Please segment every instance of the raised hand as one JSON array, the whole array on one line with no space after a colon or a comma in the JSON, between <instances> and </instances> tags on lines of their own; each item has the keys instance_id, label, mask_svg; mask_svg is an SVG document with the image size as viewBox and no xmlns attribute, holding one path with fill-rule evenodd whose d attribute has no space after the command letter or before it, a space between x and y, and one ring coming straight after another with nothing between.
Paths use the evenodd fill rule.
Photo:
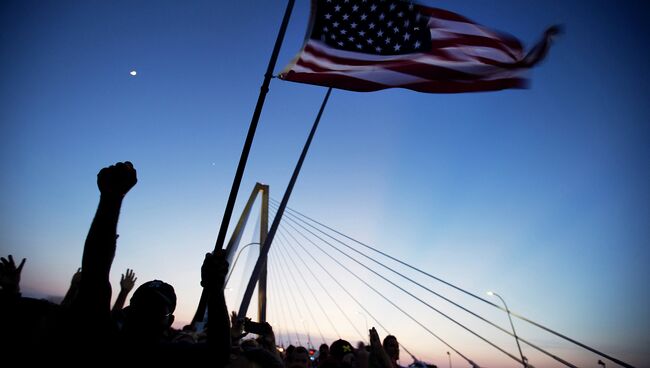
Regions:
<instances>
[{"instance_id":1,"label":"raised hand","mask_svg":"<svg viewBox=\"0 0 650 368\"><path fill-rule=\"evenodd\" d=\"M121 275L120 285L121 289L128 293L132 290L137 280L137 278L134 273L132 269L127 268L126 273Z\"/></svg>"},{"instance_id":2,"label":"raised hand","mask_svg":"<svg viewBox=\"0 0 650 368\"><path fill-rule=\"evenodd\" d=\"M114 165L104 168L97 174L97 181L98 187L102 195L110 195L122 197L137 183L137 173L131 162L127 161L125 162L119 162Z\"/></svg>"},{"instance_id":3,"label":"raised hand","mask_svg":"<svg viewBox=\"0 0 650 368\"><path fill-rule=\"evenodd\" d=\"M392 368L393 366L386 352L383 348L382 343L376 330L373 326L369 331L369 338L371 347L370 352L369 363L369 367L376 368Z\"/></svg>"},{"instance_id":4,"label":"raised hand","mask_svg":"<svg viewBox=\"0 0 650 368\"><path fill-rule=\"evenodd\" d=\"M17 268L12 255L9 255L8 258L1 257L0 270L0 286L3 292L18 293L20 292L20 288L19 288L21 273L23 267L26 261L26 258L23 258L19 266Z\"/></svg>"},{"instance_id":5,"label":"raised hand","mask_svg":"<svg viewBox=\"0 0 650 368\"><path fill-rule=\"evenodd\" d=\"M71 285L73 285L78 286L81 280L81 276L82 274L81 269L82 271L81 267L77 269L71 280Z\"/></svg>"},{"instance_id":6,"label":"raised hand","mask_svg":"<svg viewBox=\"0 0 650 368\"><path fill-rule=\"evenodd\" d=\"M230 318L230 327L231 325L230 331L231 339L234 345L239 345L239 340L245 336L247 332L244 332L244 320L239 319L236 312L232 311Z\"/></svg>"},{"instance_id":7,"label":"raised hand","mask_svg":"<svg viewBox=\"0 0 650 368\"><path fill-rule=\"evenodd\" d=\"M202 278L201 285L205 288L213 290L223 289L226 276L228 272L229 265L226 259L224 250L218 250L213 253L207 253L201 268L201 276Z\"/></svg>"}]
</instances>

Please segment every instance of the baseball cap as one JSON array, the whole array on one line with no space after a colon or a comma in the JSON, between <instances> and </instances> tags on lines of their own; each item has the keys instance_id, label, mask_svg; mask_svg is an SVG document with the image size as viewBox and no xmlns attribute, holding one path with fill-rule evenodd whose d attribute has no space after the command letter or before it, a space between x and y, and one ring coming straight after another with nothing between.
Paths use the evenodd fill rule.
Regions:
<instances>
[{"instance_id":1,"label":"baseball cap","mask_svg":"<svg viewBox=\"0 0 650 368\"><path fill-rule=\"evenodd\" d=\"M160 302L164 303L172 313L175 309L177 300L174 288L171 285L160 280L152 280L145 283L138 287L131 298L130 303L134 306L141 304L143 305L151 303Z\"/></svg>"}]
</instances>

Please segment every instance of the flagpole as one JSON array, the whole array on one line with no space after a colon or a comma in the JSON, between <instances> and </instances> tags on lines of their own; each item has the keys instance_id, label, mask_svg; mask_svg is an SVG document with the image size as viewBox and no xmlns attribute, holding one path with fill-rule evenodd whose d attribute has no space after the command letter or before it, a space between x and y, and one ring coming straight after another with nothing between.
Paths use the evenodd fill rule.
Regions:
<instances>
[{"instance_id":1,"label":"flagpole","mask_svg":"<svg viewBox=\"0 0 650 368\"><path fill-rule=\"evenodd\" d=\"M284 15L267 68L252 118L233 182L215 245L214 251L223 249L224 242L242 178L245 168L266 95L268 91L273 72L288 24L295 0L288 0L287 6ZM202 321L204 316L207 304L207 294L203 292L193 319L193 323Z\"/></svg>"},{"instance_id":2,"label":"flagpole","mask_svg":"<svg viewBox=\"0 0 650 368\"><path fill-rule=\"evenodd\" d=\"M272 243L287 204L307 153L332 90L331 86L328 89L321 106L302 151L293 173L274 218L273 223L267 235L252 273L239 309L238 318L245 318L254 290L263 267L266 263L268 252Z\"/></svg>"}]
</instances>

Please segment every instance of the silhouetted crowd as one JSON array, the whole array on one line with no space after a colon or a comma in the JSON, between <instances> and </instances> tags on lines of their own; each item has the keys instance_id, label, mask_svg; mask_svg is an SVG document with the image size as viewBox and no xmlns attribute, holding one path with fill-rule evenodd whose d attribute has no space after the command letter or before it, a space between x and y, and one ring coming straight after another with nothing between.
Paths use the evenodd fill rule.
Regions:
<instances>
[{"instance_id":1,"label":"silhouetted crowd","mask_svg":"<svg viewBox=\"0 0 650 368\"><path fill-rule=\"evenodd\" d=\"M120 279L120 290L112 309L110 305L112 294L109 275L116 250L118 220L122 203L127 193L137 182L137 172L129 161L103 168L97 175L97 183L100 193L99 203L85 242L81 267L73 276L68 291L60 304L41 299L23 297L20 292L20 276L26 260L17 265L12 255L0 259L0 347L5 355L14 354L23 365L35 362L53 364L60 362L69 366L142 365L146 366L198 364L214 367L241 367L336 368L340 367L377 368L398 368L399 346L396 337L388 335L381 342L375 327L369 330L370 346L365 346L361 341L355 349L348 341L338 339L330 345L322 344L314 354L305 347L291 345L285 349L277 346L271 325L238 318L234 312L229 316L224 294L224 285L229 267L224 250L206 254L201 269L201 285L207 298L209 323L199 328L192 323L179 330L172 327L177 300L173 286L161 280L151 280L140 285L133 293L129 305L125 307L126 300L137 279L133 270L127 269Z\"/></svg>"}]
</instances>

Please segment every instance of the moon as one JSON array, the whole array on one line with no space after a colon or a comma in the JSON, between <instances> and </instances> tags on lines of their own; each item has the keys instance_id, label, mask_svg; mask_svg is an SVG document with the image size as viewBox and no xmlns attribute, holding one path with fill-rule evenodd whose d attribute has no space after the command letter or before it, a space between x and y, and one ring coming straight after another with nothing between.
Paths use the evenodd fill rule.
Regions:
<instances>
[{"instance_id":1,"label":"moon","mask_svg":"<svg viewBox=\"0 0 650 368\"><path fill-rule=\"evenodd\" d=\"M137 71L136 70L132 70L130 73L131 76L135 76L137 75Z\"/></svg>"}]
</instances>

